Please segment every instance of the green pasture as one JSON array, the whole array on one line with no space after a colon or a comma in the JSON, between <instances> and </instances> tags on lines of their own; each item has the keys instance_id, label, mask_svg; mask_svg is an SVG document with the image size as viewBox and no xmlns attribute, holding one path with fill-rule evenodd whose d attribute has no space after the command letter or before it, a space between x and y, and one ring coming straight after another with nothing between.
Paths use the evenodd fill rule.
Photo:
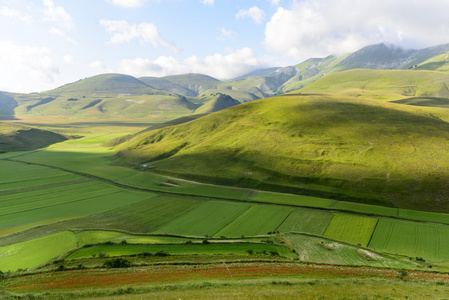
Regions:
<instances>
[{"instance_id":1,"label":"green pasture","mask_svg":"<svg viewBox=\"0 0 449 300\"><path fill-rule=\"evenodd\" d=\"M60 233L55 234L32 240L24 242L3 247L0 247L0 270L4 272L9 270L14 271L18 269L26 269L33 268L45 263L50 260L59 256L63 253L77 247L77 240L75 236L72 232L65 231Z\"/></svg>"},{"instance_id":2,"label":"green pasture","mask_svg":"<svg viewBox=\"0 0 449 300\"><path fill-rule=\"evenodd\" d=\"M333 200L323 198L315 197L300 195L287 194L270 192L259 191L248 199L251 200L261 202L281 204L299 206L308 207L327 208L333 204Z\"/></svg>"},{"instance_id":3,"label":"green pasture","mask_svg":"<svg viewBox=\"0 0 449 300\"><path fill-rule=\"evenodd\" d=\"M208 201L203 204L194 210L162 226L154 231L154 233L169 234L174 234L190 236L212 236L229 224L251 207L249 204L232 202L216 201Z\"/></svg>"},{"instance_id":4,"label":"green pasture","mask_svg":"<svg viewBox=\"0 0 449 300\"><path fill-rule=\"evenodd\" d=\"M322 210L318 210L299 208L292 211L292 212L283 223L279 226L278 231L283 232L300 232L312 234L317 235L323 235L331 220L333 216L332 212Z\"/></svg>"},{"instance_id":5,"label":"green pasture","mask_svg":"<svg viewBox=\"0 0 449 300\"><path fill-rule=\"evenodd\" d=\"M286 237L298 254L301 261L318 263L344 265L371 266L378 267L401 268L413 268L417 266L408 261L396 259L392 257L362 249L352 246L336 242L323 238L305 235L295 234L290 234Z\"/></svg>"},{"instance_id":6,"label":"green pasture","mask_svg":"<svg viewBox=\"0 0 449 300\"><path fill-rule=\"evenodd\" d=\"M421 211L402 209L398 209L398 217L404 219L420 221L432 222L436 223L449 224L449 214L438 213Z\"/></svg>"},{"instance_id":7,"label":"green pasture","mask_svg":"<svg viewBox=\"0 0 449 300\"><path fill-rule=\"evenodd\" d=\"M82 247L86 245L98 244L106 242L120 243L124 241L130 244L152 244L175 243L182 243L192 239L188 239L179 237L152 236L139 235L127 234L122 232L110 231L86 230L84 231L74 232L78 241L78 247Z\"/></svg>"},{"instance_id":8,"label":"green pasture","mask_svg":"<svg viewBox=\"0 0 449 300\"><path fill-rule=\"evenodd\" d=\"M249 255L248 250L252 250L254 254L264 253L270 255L270 251L276 251L279 255L291 257L293 256L292 252L288 248L281 246L257 243L220 243L212 242L214 243L204 244L200 243L194 244L160 245L98 245L90 247L82 248L69 255L66 259L86 258L99 255L101 253L110 256L135 255L144 253L155 254L160 251L162 251L171 255L194 254L234 254Z\"/></svg>"},{"instance_id":9,"label":"green pasture","mask_svg":"<svg viewBox=\"0 0 449 300\"><path fill-rule=\"evenodd\" d=\"M279 226L289 215L293 209L288 207L284 207L268 205L254 205L247 210L228 225L216 233L215 236L218 237L223 236L230 237L265 235L274 232Z\"/></svg>"},{"instance_id":10,"label":"green pasture","mask_svg":"<svg viewBox=\"0 0 449 300\"><path fill-rule=\"evenodd\" d=\"M368 217L343 213L334 213L333 217L331 221L324 234L324 236L329 238L363 246L366 247L368 244L378 221L377 218Z\"/></svg>"},{"instance_id":11,"label":"green pasture","mask_svg":"<svg viewBox=\"0 0 449 300\"><path fill-rule=\"evenodd\" d=\"M399 220L384 219L380 219L372 238L369 247L376 250L396 254L406 255L412 257L419 257L428 260L440 261L449 259L449 226L423 223Z\"/></svg>"}]
</instances>

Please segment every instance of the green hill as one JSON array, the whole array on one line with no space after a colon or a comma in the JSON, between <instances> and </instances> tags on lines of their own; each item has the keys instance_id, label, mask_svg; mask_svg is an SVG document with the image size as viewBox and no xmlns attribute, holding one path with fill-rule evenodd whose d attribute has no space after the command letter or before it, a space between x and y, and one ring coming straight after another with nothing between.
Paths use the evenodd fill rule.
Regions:
<instances>
[{"instance_id":1,"label":"green hill","mask_svg":"<svg viewBox=\"0 0 449 300\"><path fill-rule=\"evenodd\" d=\"M190 74L176 75L166 76L162 78L171 82L179 85L196 93L197 95L207 90L211 89L215 89L220 83L220 81L210 76L201 74L189 73Z\"/></svg>"},{"instance_id":2,"label":"green hill","mask_svg":"<svg viewBox=\"0 0 449 300\"><path fill-rule=\"evenodd\" d=\"M220 93L216 93L218 94L213 94L208 98L211 98L195 111L195 113L201 114L214 112L227 108L240 104L240 102L227 95L222 94Z\"/></svg>"},{"instance_id":3,"label":"green hill","mask_svg":"<svg viewBox=\"0 0 449 300\"><path fill-rule=\"evenodd\" d=\"M70 94L71 96L86 97L98 96L102 97L109 96L116 96L122 94L132 94L136 95L147 94L151 95L156 94L165 94L167 93L152 88L136 78L128 75L118 74L102 74L91 77L60 87L56 89L45 92L45 94L54 95L63 95Z\"/></svg>"},{"instance_id":4,"label":"green hill","mask_svg":"<svg viewBox=\"0 0 449 300\"><path fill-rule=\"evenodd\" d=\"M140 80L149 86L153 88L166 91L172 93L184 96L195 97L196 93L178 84L177 84L165 79L156 77L142 77L138 79Z\"/></svg>"},{"instance_id":5,"label":"green hill","mask_svg":"<svg viewBox=\"0 0 449 300\"><path fill-rule=\"evenodd\" d=\"M323 196L354 201L409 208L440 211L449 208L448 189L445 183L449 178L445 171L449 166L449 157L446 147L449 136L449 124L431 116L420 107L363 99L324 95L287 95L251 102L200 118L185 124L144 133L119 147L120 152L116 158L118 163L131 165L144 163L150 165L153 171L189 178L218 183ZM441 109L440 113L447 116L448 112Z\"/></svg>"},{"instance_id":6,"label":"green hill","mask_svg":"<svg viewBox=\"0 0 449 300\"><path fill-rule=\"evenodd\" d=\"M0 153L15 151L26 151L33 150L48 146L55 143L61 142L68 139L65 136L49 131L37 129L22 125L2 122L0 122Z\"/></svg>"}]
</instances>

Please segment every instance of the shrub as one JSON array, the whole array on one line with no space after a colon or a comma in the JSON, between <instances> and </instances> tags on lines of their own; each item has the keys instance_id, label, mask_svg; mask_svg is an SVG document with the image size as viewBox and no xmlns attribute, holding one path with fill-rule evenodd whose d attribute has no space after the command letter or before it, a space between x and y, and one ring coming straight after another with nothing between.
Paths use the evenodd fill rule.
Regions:
<instances>
[{"instance_id":1,"label":"shrub","mask_svg":"<svg viewBox=\"0 0 449 300\"><path fill-rule=\"evenodd\" d=\"M123 258L118 258L110 260L109 260L104 263L104 266L110 268L125 268L130 266L130 262L127 260Z\"/></svg>"}]
</instances>

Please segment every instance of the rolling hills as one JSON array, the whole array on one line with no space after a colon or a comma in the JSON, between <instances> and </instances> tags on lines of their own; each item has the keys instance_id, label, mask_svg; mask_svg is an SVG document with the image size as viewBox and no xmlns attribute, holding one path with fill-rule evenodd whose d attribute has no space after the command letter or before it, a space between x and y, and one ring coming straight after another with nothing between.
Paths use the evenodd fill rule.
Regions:
<instances>
[{"instance_id":1,"label":"rolling hills","mask_svg":"<svg viewBox=\"0 0 449 300\"><path fill-rule=\"evenodd\" d=\"M330 56L322 58L312 58L293 66L278 68L261 69L235 79L222 81L206 75L193 73L160 77L135 77L122 74L102 74L83 79L52 90L40 93L24 94L0 93L0 116L33 115L78 118L141 118L158 122L165 122L172 119L197 113L217 110L209 108L211 97L219 93L233 98L233 103L242 103L290 92L306 86L322 78L342 71L361 68L374 69L402 69L447 71L446 62L449 45L441 45L419 50L406 50L383 44L369 46L344 56ZM224 109L230 105L219 106Z\"/></svg>"},{"instance_id":2,"label":"rolling hills","mask_svg":"<svg viewBox=\"0 0 449 300\"><path fill-rule=\"evenodd\" d=\"M123 164L147 164L156 172L217 183L265 189L281 190L382 205L427 210L442 211L449 208L449 199L445 198L447 175L447 155L446 147L449 136L448 111L441 107L412 105L396 101L410 98L443 96L442 87L449 79L449 75L440 72L351 70L328 76L298 91L305 94L291 94L255 101L206 116L182 125L146 132L119 146L116 161Z\"/></svg>"}]
</instances>

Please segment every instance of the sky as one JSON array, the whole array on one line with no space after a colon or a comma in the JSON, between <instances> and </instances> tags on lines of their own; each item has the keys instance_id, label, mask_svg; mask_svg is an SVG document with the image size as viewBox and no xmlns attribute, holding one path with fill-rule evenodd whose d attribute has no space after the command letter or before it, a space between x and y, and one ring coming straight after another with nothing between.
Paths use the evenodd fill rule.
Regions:
<instances>
[{"instance_id":1,"label":"sky","mask_svg":"<svg viewBox=\"0 0 449 300\"><path fill-rule=\"evenodd\" d=\"M0 91L29 93L44 91L91 76L104 73L120 73L135 76L161 76L190 73L203 73L222 80L231 79L261 68L295 65L311 57L324 57L328 55L343 55L357 50L365 46L382 42L405 48L419 49L449 42L449 0L444 0L0 0Z\"/></svg>"}]
</instances>

